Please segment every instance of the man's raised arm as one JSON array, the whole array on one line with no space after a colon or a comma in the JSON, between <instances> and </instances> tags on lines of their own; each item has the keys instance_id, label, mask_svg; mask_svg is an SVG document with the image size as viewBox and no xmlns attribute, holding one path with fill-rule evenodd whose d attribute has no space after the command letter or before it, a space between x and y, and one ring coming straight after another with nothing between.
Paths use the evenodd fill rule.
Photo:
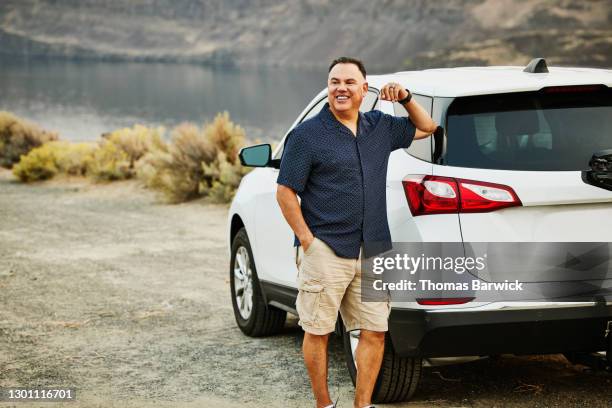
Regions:
<instances>
[{"instance_id":1,"label":"man's raised arm","mask_svg":"<svg viewBox=\"0 0 612 408\"><path fill-rule=\"evenodd\" d=\"M412 122L417 129L416 130L414 139L417 140L427 137L436 131L437 125L424 108L419 105L412 97L410 100L402 104L408 113L410 121ZM389 83L382 87L380 94L382 100L386 100L394 102L400 102L409 96L409 92L398 83Z\"/></svg>"}]
</instances>

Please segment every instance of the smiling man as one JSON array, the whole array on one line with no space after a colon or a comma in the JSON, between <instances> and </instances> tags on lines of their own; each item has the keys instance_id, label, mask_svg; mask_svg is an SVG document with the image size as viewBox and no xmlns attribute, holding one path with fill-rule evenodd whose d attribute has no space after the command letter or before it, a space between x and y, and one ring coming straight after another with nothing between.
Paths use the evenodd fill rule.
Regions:
<instances>
[{"instance_id":1,"label":"smiling man","mask_svg":"<svg viewBox=\"0 0 612 408\"><path fill-rule=\"evenodd\" d=\"M391 243L386 211L386 177L389 154L396 149L408 147L413 140L429 136L438 127L425 110L412 99L410 92L396 83L388 83L380 91L380 99L401 103L409 113L409 118L395 117L376 110L361 114L359 109L368 89L365 67L358 59L342 57L330 63L328 78L328 102L317 115L294 128L287 138L279 172L277 198L283 214L296 236L295 243L303 248L303 259L299 266L296 307L304 332L303 353L318 408L334 407L328 391L327 376L328 366L327 349L329 334L334 331L339 310L347 330L362 330L356 353L357 376L354 408L370 407L372 394L383 356L385 333L388 329L389 302L361 302L361 256L368 243L377 243L378 252L391 248Z\"/></svg>"}]
</instances>

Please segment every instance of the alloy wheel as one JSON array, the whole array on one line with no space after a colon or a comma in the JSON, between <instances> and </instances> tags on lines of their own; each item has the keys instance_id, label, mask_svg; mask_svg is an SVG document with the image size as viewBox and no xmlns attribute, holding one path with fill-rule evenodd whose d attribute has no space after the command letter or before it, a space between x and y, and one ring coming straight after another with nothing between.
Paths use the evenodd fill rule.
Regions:
<instances>
[{"instance_id":1,"label":"alloy wheel","mask_svg":"<svg viewBox=\"0 0 612 408\"><path fill-rule=\"evenodd\" d=\"M244 246L240 246L236 252L233 270L234 277L235 299L240 315L244 320L248 320L251 314L253 306L253 277L249 255L247 250Z\"/></svg>"}]
</instances>

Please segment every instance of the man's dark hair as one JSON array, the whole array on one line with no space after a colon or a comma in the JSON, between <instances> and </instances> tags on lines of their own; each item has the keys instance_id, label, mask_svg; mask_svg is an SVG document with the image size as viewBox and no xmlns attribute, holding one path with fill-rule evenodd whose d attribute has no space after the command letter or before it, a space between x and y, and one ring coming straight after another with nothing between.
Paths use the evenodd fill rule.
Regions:
<instances>
[{"instance_id":1,"label":"man's dark hair","mask_svg":"<svg viewBox=\"0 0 612 408\"><path fill-rule=\"evenodd\" d=\"M333 60L329 67L328 74L334 66L338 64L353 64L357 66L359 70L362 74L365 79L366 75L366 71L365 68L363 64L360 60L354 58L348 57L340 57L334 60Z\"/></svg>"}]
</instances>

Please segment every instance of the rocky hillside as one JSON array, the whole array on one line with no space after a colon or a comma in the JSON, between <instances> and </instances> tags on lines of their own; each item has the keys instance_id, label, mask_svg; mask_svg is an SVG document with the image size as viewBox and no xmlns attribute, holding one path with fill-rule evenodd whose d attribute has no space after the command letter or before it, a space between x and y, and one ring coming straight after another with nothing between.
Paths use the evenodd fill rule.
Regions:
<instances>
[{"instance_id":1,"label":"rocky hillside","mask_svg":"<svg viewBox=\"0 0 612 408\"><path fill-rule=\"evenodd\" d=\"M122 0L3 0L0 4L0 52L6 56L25 55L29 56L196 62L244 65L269 65L322 67L337 55L360 56L372 70L418 67L495 64L525 64L532 56L545 56L553 64L612 67L612 0L573 1L567 0L333 0Z\"/></svg>"}]
</instances>

